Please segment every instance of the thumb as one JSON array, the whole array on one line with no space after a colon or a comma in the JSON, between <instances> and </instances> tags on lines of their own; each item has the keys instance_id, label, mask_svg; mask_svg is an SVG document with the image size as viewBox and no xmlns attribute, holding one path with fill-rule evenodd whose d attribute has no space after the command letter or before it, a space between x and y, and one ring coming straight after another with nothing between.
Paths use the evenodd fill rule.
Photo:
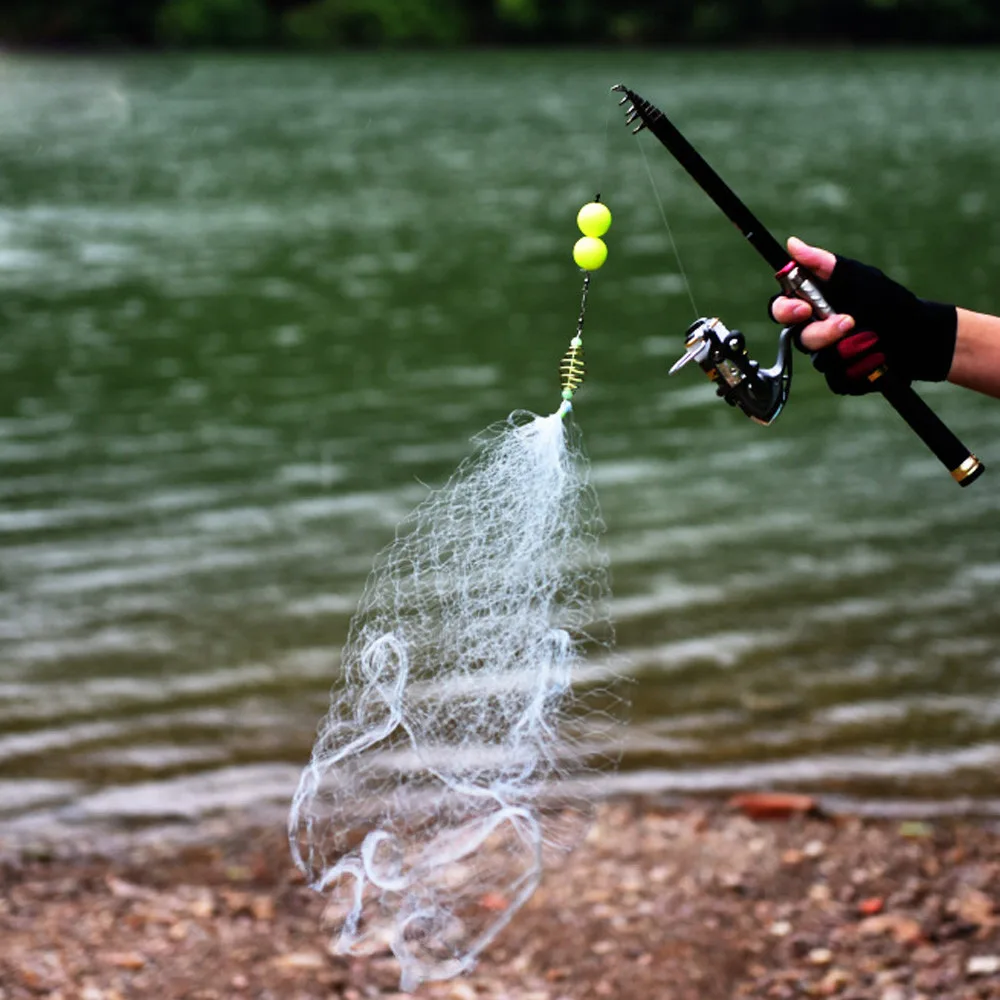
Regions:
<instances>
[{"instance_id":1,"label":"thumb","mask_svg":"<svg viewBox=\"0 0 1000 1000\"><path fill-rule=\"evenodd\" d=\"M821 280L827 280L832 275L836 262L836 255L826 250L808 245L800 239L793 236L788 239L787 248L790 255L797 261L809 269Z\"/></svg>"}]
</instances>

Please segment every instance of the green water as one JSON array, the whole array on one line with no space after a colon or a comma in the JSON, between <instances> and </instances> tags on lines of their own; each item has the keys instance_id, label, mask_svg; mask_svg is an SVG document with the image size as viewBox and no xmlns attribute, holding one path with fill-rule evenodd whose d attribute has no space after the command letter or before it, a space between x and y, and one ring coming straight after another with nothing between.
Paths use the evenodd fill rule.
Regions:
<instances>
[{"instance_id":1,"label":"green water","mask_svg":"<svg viewBox=\"0 0 1000 1000\"><path fill-rule=\"evenodd\" d=\"M662 106L770 227L876 262L926 295L996 312L1000 271L1000 61L995 53L538 53L324 58L33 59L3 55L0 66L0 813L7 825L151 820L288 797L337 673L337 653L373 556L428 484L442 483L482 427L519 407L548 413L558 404L556 366L575 325L581 281L570 259L576 209L599 189L615 215L609 262L594 280L587 315L588 379L577 405L607 523L622 667L635 682L621 785L681 793L786 785L886 806L904 799L997 811L1000 758L1000 404L942 385L920 391L994 471L963 492L880 399L838 400L801 357L789 407L773 427L760 429L718 401L695 369L666 379L696 309L742 328L762 362L771 363L776 331L763 315L773 282L766 268L651 137L631 138L608 87L621 80ZM673 256L657 193L679 248L695 306Z\"/></svg>"}]
</instances>

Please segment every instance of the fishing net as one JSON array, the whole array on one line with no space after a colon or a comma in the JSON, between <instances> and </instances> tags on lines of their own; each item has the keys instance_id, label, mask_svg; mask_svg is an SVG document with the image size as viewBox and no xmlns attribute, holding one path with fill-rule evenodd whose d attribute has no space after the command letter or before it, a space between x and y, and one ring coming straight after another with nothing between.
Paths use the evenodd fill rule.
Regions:
<instances>
[{"instance_id":1,"label":"fishing net","mask_svg":"<svg viewBox=\"0 0 1000 1000\"><path fill-rule=\"evenodd\" d=\"M603 527L578 436L560 413L541 418L521 411L483 433L474 453L398 527L395 540L377 558L344 647L341 679L294 798L288 826L293 855L316 889L326 892L337 951L358 953L390 947L401 965L401 988L410 992L423 980L447 978L466 970L535 889L544 866L585 829L590 807L574 779L594 764L598 730L613 723L605 686L574 683L588 646L610 644L607 565L598 543Z\"/></svg>"}]
</instances>

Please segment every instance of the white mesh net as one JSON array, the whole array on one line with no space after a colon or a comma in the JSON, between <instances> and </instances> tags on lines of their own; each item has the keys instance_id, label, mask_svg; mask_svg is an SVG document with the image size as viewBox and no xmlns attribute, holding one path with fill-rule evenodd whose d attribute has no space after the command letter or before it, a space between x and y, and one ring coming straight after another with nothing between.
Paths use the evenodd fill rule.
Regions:
<instances>
[{"instance_id":1,"label":"white mesh net","mask_svg":"<svg viewBox=\"0 0 1000 1000\"><path fill-rule=\"evenodd\" d=\"M607 564L598 544L603 527L578 439L561 417L516 413L480 436L477 452L460 466L445 486L429 495L398 528L395 540L377 559L343 650L342 677L293 801L289 829L293 855L316 888L329 894L328 919L334 924L338 951L355 952L390 946L401 964L402 989L462 973L533 892L549 852L566 849L589 811L584 797L570 798L566 779L586 769L594 710L573 679L588 644L609 644Z\"/></svg>"}]
</instances>

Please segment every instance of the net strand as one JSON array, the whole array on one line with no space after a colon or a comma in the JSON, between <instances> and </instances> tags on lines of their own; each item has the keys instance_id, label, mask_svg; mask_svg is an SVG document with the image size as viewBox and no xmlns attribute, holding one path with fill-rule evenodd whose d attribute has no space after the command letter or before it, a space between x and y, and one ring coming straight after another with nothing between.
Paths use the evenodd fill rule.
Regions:
<instances>
[{"instance_id":1,"label":"net strand","mask_svg":"<svg viewBox=\"0 0 1000 1000\"><path fill-rule=\"evenodd\" d=\"M545 417L518 411L479 437L477 450L399 526L394 541L378 556L351 624L342 657L342 676L293 800L288 826L293 857L314 887L328 895L327 918L334 928L336 951L355 953L388 946L400 962L402 990L464 972L535 889L547 857L566 851L587 824L591 806L579 793L553 794L589 768L582 742L598 717L573 677L588 647L610 643L608 565L598 542L604 528L577 430L558 412ZM479 905L488 892L504 899L501 912Z\"/></svg>"}]
</instances>

